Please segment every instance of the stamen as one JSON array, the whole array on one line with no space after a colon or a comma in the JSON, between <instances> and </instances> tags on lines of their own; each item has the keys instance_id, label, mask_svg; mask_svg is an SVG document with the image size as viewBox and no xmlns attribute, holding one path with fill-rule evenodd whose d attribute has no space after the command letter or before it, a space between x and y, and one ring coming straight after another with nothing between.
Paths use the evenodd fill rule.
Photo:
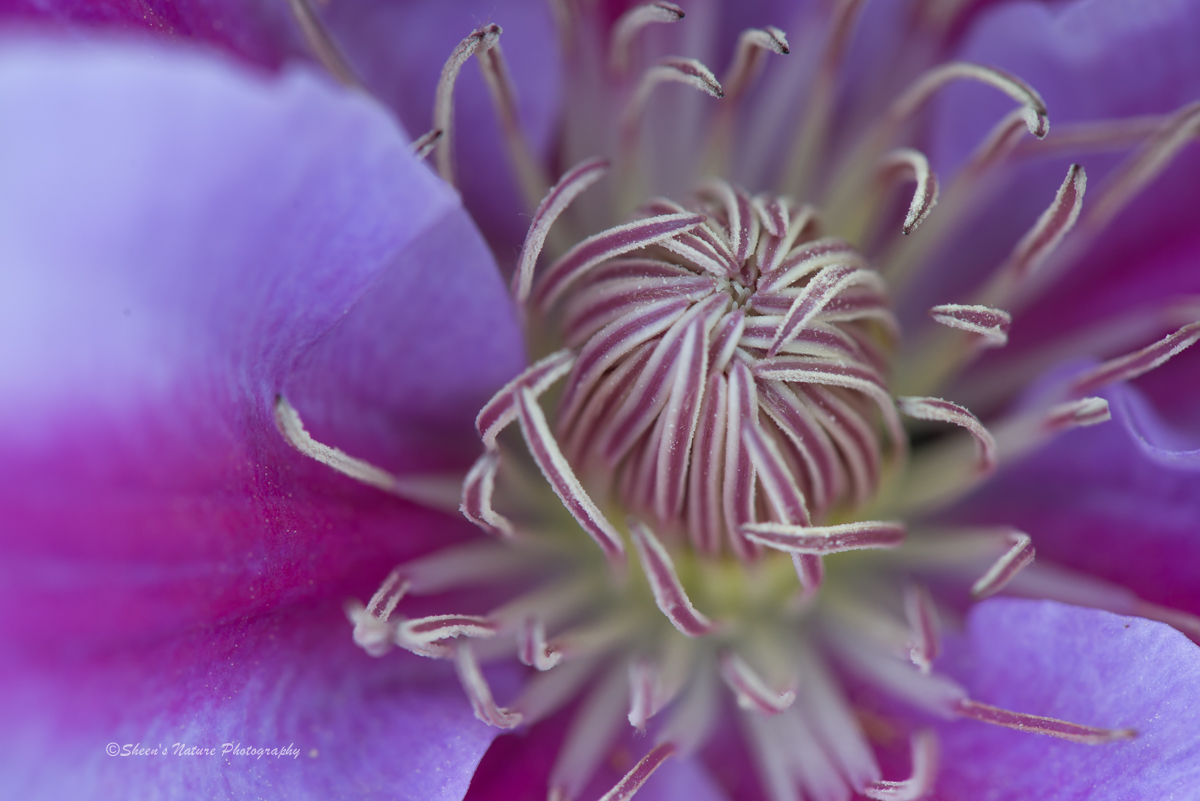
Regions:
<instances>
[{"instance_id":1,"label":"stamen","mask_svg":"<svg viewBox=\"0 0 1200 801\"><path fill-rule=\"evenodd\" d=\"M718 664L721 677L734 693L739 707L745 710L758 712L768 716L780 713L792 706L796 698L795 692L790 689L780 692L771 689L761 677L736 652L726 649L719 655Z\"/></svg>"},{"instance_id":2,"label":"stamen","mask_svg":"<svg viewBox=\"0 0 1200 801\"><path fill-rule=\"evenodd\" d=\"M570 371L576 362L574 354L568 349L562 349L547 356L532 365L502 387L481 410L476 418L476 427L487 451L494 451L497 447L497 438L502 430L517 419L516 395L521 388L529 388L538 398L551 386Z\"/></svg>"},{"instance_id":3,"label":"stamen","mask_svg":"<svg viewBox=\"0 0 1200 801\"><path fill-rule=\"evenodd\" d=\"M938 66L926 72L895 101L888 113L888 123L892 126L898 126L911 117L933 94L952 81L965 79L972 80L994 87L1021 104L1023 118L1030 133L1039 139L1045 137L1049 129L1046 105L1040 95L1030 86L1019 78L1001 70L965 62L950 62Z\"/></svg>"},{"instance_id":4,"label":"stamen","mask_svg":"<svg viewBox=\"0 0 1200 801\"><path fill-rule=\"evenodd\" d=\"M529 296L537 261L551 227L576 197L605 175L608 168L608 160L596 158L587 160L570 169L546 195L538 206L523 245L513 279L513 294L518 304L524 304Z\"/></svg>"},{"instance_id":5,"label":"stamen","mask_svg":"<svg viewBox=\"0 0 1200 801\"><path fill-rule=\"evenodd\" d=\"M478 58L506 143L510 160L529 209L534 208L547 192L549 182L521 126L515 89L497 37L490 47L485 47L478 52Z\"/></svg>"},{"instance_id":6,"label":"stamen","mask_svg":"<svg viewBox=\"0 0 1200 801\"><path fill-rule=\"evenodd\" d=\"M709 380L700 417L701 422L694 448L689 476L688 515L688 532L692 542L700 552L710 554L718 552L720 548L723 507L722 489L724 485L722 452L724 445L728 403L728 382L721 372L714 370Z\"/></svg>"},{"instance_id":7,"label":"stamen","mask_svg":"<svg viewBox=\"0 0 1200 801\"><path fill-rule=\"evenodd\" d=\"M469 520L485 530L510 539L515 536L515 531L510 521L494 509L492 502L496 477L500 463L500 454L495 451L486 451L474 464L463 483L460 511Z\"/></svg>"},{"instance_id":8,"label":"stamen","mask_svg":"<svg viewBox=\"0 0 1200 801\"><path fill-rule=\"evenodd\" d=\"M999 460L1006 463L1011 462L1039 446L1049 438L1072 428L1090 426L1108 421L1111 417L1107 400L1097 397L1088 397L1058 404L1049 408L1026 413L997 424L995 431Z\"/></svg>"},{"instance_id":9,"label":"stamen","mask_svg":"<svg viewBox=\"0 0 1200 801\"><path fill-rule=\"evenodd\" d=\"M438 174L449 184L455 185L455 173L452 148L452 126L454 113L453 98L454 87L461 69L470 57L481 49L488 50L497 42L501 32L500 25L490 24L477 29L456 46L444 66L436 87L432 128L443 131L443 135L436 145L436 165Z\"/></svg>"},{"instance_id":10,"label":"stamen","mask_svg":"<svg viewBox=\"0 0 1200 801\"><path fill-rule=\"evenodd\" d=\"M597 386L611 367L631 356L636 349L644 345L648 360L653 346L651 340L671 327L689 309L688 299L668 299L647 303L607 326L582 349L560 399L559 424L561 430L569 430L575 427L578 418L597 390Z\"/></svg>"},{"instance_id":11,"label":"stamen","mask_svg":"<svg viewBox=\"0 0 1200 801\"><path fill-rule=\"evenodd\" d=\"M663 743L656 746L631 769L620 781L616 786L602 797L599 801L629 801L653 773L664 761L675 753L675 746L670 743Z\"/></svg>"},{"instance_id":12,"label":"stamen","mask_svg":"<svg viewBox=\"0 0 1200 801\"><path fill-rule=\"evenodd\" d=\"M824 148L836 96L837 79L850 38L860 16L865 0L841 0L833 8L822 55L800 118L802 127L794 141L782 193L797 198L810 195L810 184L815 178L813 173L819 162L818 156Z\"/></svg>"},{"instance_id":13,"label":"stamen","mask_svg":"<svg viewBox=\"0 0 1200 801\"><path fill-rule=\"evenodd\" d=\"M903 148L891 152L882 159L880 167L881 174L884 180L892 180L894 176L904 176L916 181L916 187L906 215L902 230L906 236L914 232L919 224L927 217L937 203L939 191L939 183L924 154L912 148Z\"/></svg>"},{"instance_id":14,"label":"stamen","mask_svg":"<svg viewBox=\"0 0 1200 801\"><path fill-rule=\"evenodd\" d=\"M725 95L722 87L710 70L700 62L694 59L678 57L665 57L644 73L621 118L622 141L626 152L633 152L641 122L653 90L662 83L673 82L683 83L715 98L721 98Z\"/></svg>"},{"instance_id":15,"label":"stamen","mask_svg":"<svg viewBox=\"0 0 1200 801\"><path fill-rule=\"evenodd\" d=\"M443 132L439 129L433 129L419 137L410 144L410 152L419 160L423 160L435 149L437 142L443 137Z\"/></svg>"},{"instance_id":16,"label":"stamen","mask_svg":"<svg viewBox=\"0 0 1200 801\"><path fill-rule=\"evenodd\" d=\"M705 301L693 306L678 319L656 345L633 390L621 405L607 429L605 440L601 445L601 451L608 464L615 465L633 446L641 435L654 423L669 399L675 374L683 372L682 381L688 386L703 385L704 375L686 375L705 369L703 346L707 319L728 304L728 298L722 295L715 295ZM690 354L683 353L684 346L690 340L695 347ZM701 341L696 347L695 337Z\"/></svg>"},{"instance_id":17,"label":"stamen","mask_svg":"<svg viewBox=\"0 0 1200 801\"><path fill-rule=\"evenodd\" d=\"M678 362L666 407L661 417L665 435L657 457L655 508L660 520L675 519L682 510L687 480L687 468L699 418L704 389L707 382L704 320L699 317L687 326L678 356Z\"/></svg>"},{"instance_id":18,"label":"stamen","mask_svg":"<svg viewBox=\"0 0 1200 801\"><path fill-rule=\"evenodd\" d=\"M961 699L954 706L954 711L963 716L994 725L1015 729L1022 732L1042 734L1088 745L1096 745L1124 739L1132 739L1138 735L1134 729L1106 729L1082 725L1051 718L1016 712L999 708L968 699Z\"/></svg>"},{"instance_id":19,"label":"stamen","mask_svg":"<svg viewBox=\"0 0 1200 801\"><path fill-rule=\"evenodd\" d=\"M1180 109L1166 121L1158 131L1132 156L1118 167L1107 183L1101 197L1089 210L1085 219L1085 226L1092 231L1102 231L1130 200L1153 181L1169 164L1180 150L1194 138L1200 135L1200 102L1193 102Z\"/></svg>"},{"instance_id":20,"label":"stamen","mask_svg":"<svg viewBox=\"0 0 1200 801\"><path fill-rule=\"evenodd\" d=\"M485 618L469 615L451 615L433 616L405 621L396 628L395 641L397 645L416 654L432 658L451 658L452 646L443 643L442 641L460 637L475 638L490 638L496 634L498 627L495 623Z\"/></svg>"},{"instance_id":21,"label":"stamen","mask_svg":"<svg viewBox=\"0 0 1200 801\"><path fill-rule=\"evenodd\" d=\"M755 376L764 380L778 380L788 382L837 386L858 391L874 400L879 408L898 455L907 444L892 398L884 386L882 377L870 368L863 365L830 363L811 358L795 357L777 357L760 360L754 367Z\"/></svg>"},{"instance_id":22,"label":"stamen","mask_svg":"<svg viewBox=\"0 0 1200 801\"><path fill-rule=\"evenodd\" d=\"M345 611L350 622L354 624L353 637L355 643L369 654L376 657L381 656L391 648L394 634L391 627L387 625L389 617L410 586L397 569L387 577L365 607L355 599L346 603Z\"/></svg>"},{"instance_id":23,"label":"stamen","mask_svg":"<svg viewBox=\"0 0 1200 801\"><path fill-rule=\"evenodd\" d=\"M930 316L940 324L977 335L983 347L1002 347L1008 343L1008 333L1012 319L1010 314L1004 311L986 306L978 305L945 304L933 307L929 311Z\"/></svg>"},{"instance_id":24,"label":"stamen","mask_svg":"<svg viewBox=\"0 0 1200 801\"><path fill-rule=\"evenodd\" d=\"M765 546L792 553L825 555L855 550L895 548L902 544L905 536L905 528L902 523L882 521L865 521L831 526L800 526L774 522L748 523L741 526L741 531L747 538Z\"/></svg>"},{"instance_id":25,"label":"stamen","mask_svg":"<svg viewBox=\"0 0 1200 801\"><path fill-rule=\"evenodd\" d=\"M757 424L758 403L755 382L744 362L736 361L729 372L725 434L724 482L722 493L724 520L731 549L743 561L756 555L756 546L745 538L740 529L741 524L755 521L755 490L757 474L747 448L743 444L742 429L747 424Z\"/></svg>"},{"instance_id":26,"label":"stamen","mask_svg":"<svg viewBox=\"0 0 1200 801\"><path fill-rule=\"evenodd\" d=\"M924 587L912 585L906 588L904 597L905 611L912 636L910 655L911 660L922 673L929 674L931 670L933 661L940 655L940 640L937 614L931 597Z\"/></svg>"},{"instance_id":27,"label":"stamen","mask_svg":"<svg viewBox=\"0 0 1200 801\"><path fill-rule=\"evenodd\" d=\"M727 97L732 101L738 99L761 68L767 52L783 55L789 54L790 50L785 33L777 27L766 26L762 28L752 28L745 30L740 34L733 61L722 83Z\"/></svg>"},{"instance_id":28,"label":"stamen","mask_svg":"<svg viewBox=\"0 0 1200 801\"><path fill-rule=\"evenodd\" d=\"M663 215L635 221L607 229L580 242L547 269L534 292L534 300L542 310L548 309L569 287L591 269L608 260L637 249L660 243L682 232L691 230L702 224L706 219L703 215L683 213Z\"/></svg>"},{"instance_id":29,"label":"stamen","mask_svg":"<svg viewBox=\"0 0 1200 801\"><path fill-rule=\"evenodd\" d=\"M680 632L689 637L705 636L716 630L716 625L694 607L680 583L670 556L648 527L635 520L629 520L629 529L646 576L652 590L657 606L668 619Z\"/></svg>"},{"instance_id":30,"label":"stamen","mask_svg":"<svg viewBox=\"0 0 1200 801\"><path fill-rule=\"evenodd\" d=\"M610 47L610 65L614 72L624 73L628 66L630 45L638 33L650 24L676 22L684 18L685 12L678 6L668 2L652 2L636 6L624 13L614 24Z\"/></svg>"},{"instance_id":31,"label":"stamen","mask_svg":"<svg viewBox=\"0 0 1200 801\"><path fill-rule=\"evenodd\" d=\"M285 440L301 453L355 480L413 502L437 509L449 511L458 507L461 482L458 477L431 475L398 477L338 449L318 442L307 432L297 411L283 395L275 397L275 422Z\"/></svg>"},{"instance_id":32,"label":"stamen","mask_svg":"<svg viewBox=\"0 0 1200 801\"><path fill-rule=\"evenodd\" d=\"M1160 366L1171 358L1200 340L1200 321L1183 327L1159 341L1136 352L1106 362L1074 380L1071 386L1071 394L1077 397L1085 395L1113 383L1128 381Z\"/></svg>"},{"instance_id":33,"label":"stamen","mask_svg":"<svg viewBox=\"0 0 1200 801\"><path fill-rule=\"evenodd\" d=\"M1086 173L1080 165L1072 164L1052 203L1042 214L1034 225L1018 243L1004 264L998 269L981 294L981 303L993 306L1009 305L1018 289L1045 261L1074 226L1079 216L1086 187Z\"/></svg>"},{"instance_id":34,"label":"stamen","mask_svg":"<svg viewBox=\"0 0 1200 801\"><path fill-rule=\"evenodd\" d=\"M787 466L776 444L766 437L758 426L749 420L742 425L742 438L778 521L795 526L808 526L811 522L805 497Z\"/></svg>"},{"instance_id":35,"label":"stamen","mask_svg":"<svg viewBox=\"0 0 1200 801\"><path fill-rule=\"evenodd\" d=\"M288 0L293 15L300 27L307 43L312 52L331 75L342 84L351 88L361 88L361 84L322 22L307 0Z\"/></svg>"},{"instance_id":36,"label":"stamen","mask_svg":"<svg viewBox=\"0 0 1200 801\"><path fill-rule=\"evenodd\" d=\"M893 781L879 780L869 783L862 791L867 797L879 801L917 801L932 792L936 778L939 748L937 736L932 730L924 729L915 733L910 739L911 757L911 770L909 779L902 781Z\"/></svg>"},{"instance_id":37,"label":"stamen","mask_svg":"<svg viewBox=\"0 0 1200 801\"><path fill-rule=\"evenodd\" d=\"M559 448L533 393L529 388L521 388L517 396L520 427L531 454L548 482L568 510L584 530L594 539L614 567L624 564L625 552L620 536L603 515L581 484Z\"/></svg>"},{"instance_id":38,"label":"stamen","mask_svg":"<svg viewBox=\"0 0 1200 801\"><path fill-rule=\"evenodd\" d=\"M1011 531L1005 536L1011 545L1010 549L997 560L971 587L971 595L974 600L981 600L997 593L1023 569L1032 563L1036 554L1031 538L1023 532Z\"/></svg>"},{"instance_id":39,"label":"stamen","mask_svg":"<svg viewBox=\"0 0 1200 801\"><path fill-rule=\"evenodd\" d=\"M863 286L883 294L886 290L878 274L873 271L842 264L835 264L820 269L797 294L779 326L767 352L767 357L775 357L799 332L805 328L837 298L853 286Z\"/></svg>"},{"instance_id":40,"label":"stamen","mask_svg":"<svg viewBox=\"0 0 1200 801\"><path fill-rule=\"evenodd\" d=\"M733 129L737 110L746 91L755 78L761 72L767 52L783 55L790 54L790 49L784 32L773 26L743 30L739 38L733 61L722 82L725 93L725 102L720 105L710 125L706 161L709 174L718 175L727 173L727 166L734 133ZM781 230L774 235L783 236Z\"/></svg>"},{"instance_id":41,"label":"stamen","mask_svg":"<svg viewBox=\"0 0 1200 801\"><path fill-rule=\"evenodd\" d=\"M519 648L518 655L521 662L540 671L546 671L558 665L562 660L562 654L547 645L544 622L539 618L530 617L523 622L518 637Z\"/></svg>"},{"instance_id":42,"label":"stamen","mask_svg":"<svg viewBox=\"0 0 1200 801\"><path fill-rule=\"evenodd\" d=\"M663 675L663 671L655 664L646 658L636 658L629 665L630 709L628 717L630 724L640 732L644 732L648 721L672 701L681 688L682 682L677 680L668 684Z\"/></svg>"},{"instance_id":43,"label":"stamen","mask_svg":"<svg viewBox=\"0 0 1200 801\"><path fill-rule=\"evenodd\" d=\"M996 442L993 436L970 411L959 405L937 398L901 396L896 399L897 404L902 413L910 417L923 420L951 423L966 429L976 440L978 462L977 468L980 473L988 472L994 468L997 462Z\"/></svg>"},{"instance_id":44,"label":"stamen","mask_svg":"<svg viewBox=\"0 0 1200 801\"><path fill-rule=\"evenodd\" d=\"M522 714L496 705L490 689L481 671L469 644L462 641L455 646L455 666L461 683L470 701L476 717L483 722L499 728L512 729L522 722Z\"/></svg>"}]
</instances>

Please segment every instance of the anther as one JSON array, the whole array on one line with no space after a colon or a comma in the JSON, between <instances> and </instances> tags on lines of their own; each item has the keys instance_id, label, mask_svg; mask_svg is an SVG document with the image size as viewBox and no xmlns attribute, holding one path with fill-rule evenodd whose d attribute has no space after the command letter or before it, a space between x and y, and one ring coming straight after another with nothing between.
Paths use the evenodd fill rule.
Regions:
<instances>
[{"instance_id":1,"label":"anther","mask_svg":"<svg viewBox=\"0 0 1200 801\"><path fill-rule=\"evenodd\" d=\"M742 533L749 539L767 547L793 553L823 555L863 549L889 549L898 547L904 542L905 528L902 523L883 521L864 521L830 526L801 526L778 523L746 523L741 528Z\"/></svg>"},{"instance_id":2,"label":"anther","mask_svg":"<svg viewBox=\"0 0 1200 801\"><path fill-rule=\"evenodd\" d=\"M455 666L461 683L471 703L476 717L483 722L499 728L510 729L520 724L522 720L521 713L500 707L495 702L490 688L481 671L469 644L464 642L454 645Z\"/></svg>"},{"instance_id":3,"label":"anther","mask_svg":"<svg viewBox=\"0 0 1200 801\"><path fill-rule=\"evenodd\" d=\"M740 655L733 651L725 649L718 658L718 668L721 677L733 692L740 708L770 716L780 713L792 706L796 698L795 691L788 689L781 692L771 689Z\"/></svg>"},{"instance_id":4,"label":"anther","mask_svg":"<svg viewBox=\"0 0 1200 801\"><path fill-rule=\"evenodd\" d=\"M931 597L924 587L912 585L905 589L904 602L906 616L912 636L910 651L910 659L922 673L929 674L932 668L932 663L940 655L940 640L937 614Z\"/></svg>"},{"instance_id":5,"label":"anther","mask_svg":"<svg viewBox=\"0 0 1200 801\"><path fill-rule=\"evenodd\" d=\"M917 801L932 792L936 778L939 747L936 733L926 728L915 733L910 739L911 761L910 778L902 781L877 780L869 783L863 790L864 795L877 801Z\"/></svg>"},{"instance_id":6,"label":"anther","mask_svg":"<svg viewBox=\"0 0 1200 801\"><path fill-rule=\"evenodd\" d=\"M959 715L983 722L1029 733L1042 734L1083 744L1095 745L1137 737L1137 732L1132 729L1107 729L1077 724L1052 718L1010 711L968 699L961 699L953 707Z\"/></svg>"},{"instance_id":7,"label":"anther","mask_svg":"<svg viewBox=\"0 0 1200 801\"><path fill-rule=\"evenodd\" d=\"M419 160L424 160L432 152L443 135L443 131L439 129L433 129L419 137L410 144L410 152Z\"/></svg>"},{"instance_id":8,"label":"anther","mask_svg":"<svg viewBox=\"0 0 1200 801\"><path fill-rule=\"evenodd\" d=\"M663 762L675 753L675 746L670 743L663 743L656 746L644 757L621 779L616 786L602 797L599 801L629 801Z\"/></svg>"},{"instance_id":9,"label":"anther","mask_svg":"<svg viewBox=\"0 0 1200 801\"><path fill-rule=\"evenodd\" d=\"M614 24L610 47L609 63L614 72L622 73L627 69L631 44L639 32L649 25L676 22L686 17L683 9L673 3L665 2L652 2L638 5L625 12Z\"/></svg>"},{"instance_id":10,"label":"anther","mask_svg":"<svg viewBox=\"0 0 1200 801\"><path fill-rule=\"evenodd\" d=\"M971 595L974 600L982 600L1002 590L1020 571L1032 563L1036 554L1031 538L1023 532L1013 531L1005 535L1010 547L971 587Z\"/></svg>"},{"instance_id":11,"label":"anther","mask_svg":"<svg viewBox=\"0 0 1200 801\"><path fill-rule=\"evenodd\" d=\"M1018 290L1058 247L1066 235L1075 225L1080 213L1087 182L1086 173L1080 165L1074 164L1070 168L1053 201L1029 231L1023 236L1003 265L998 268L981 295L980 303L993 306L1009 305L1017 296Z\"/></svg>"},{"instance_id":12,"label":"anther","mask_svg":"<svg viewBox=\"0 0 1200 801\"><path fill-rule=\"evenodd\" d=\"M353 636L354 642L372 656L381 656L392 647L394 636L393 627L388 624L390 616L411 585L399 571L393 571L384 581L365 607L355 599L346 603L345 612L350 622L354 625Z\"/></svg>"},{"instance_id":13,"label":"anther","mask_svg":"<svg viewBox=\"0 0 1200 801\"><path fill-rule=\"evenodd\" d=\"M518 260L518 265L513 278L513 293L518 304L525 304L530 293L537 261L551 227L576 197L605 175L609 163L603 159L589 159L577 165L562 176L559 181L545 196L537 207Z\"/></svg>"},{"instance_id":14,"label":"anther","mask_svg":"<svg viewBox=\"0 0 1200 801\"><path fill-rule=\"evenodd\" d=\"M943 325L976 335L984 347L1002 347L1008 343L1008 333L1012 319L1010 314L1004 311L986 306L978 305L946 304L930 308L929 313L933 320Z\"/></svg>"},{"instance_id":15,"label":"anther","mask_svg":"<svg viewBox=\"0 0 1200 801\"><path fill-rule=\"evenodd\" d=\"M929 214L938 201L939 183L924 154L912 148L902 148L887 154L881 161L880 171L885 180L897 175L914 180L916 185L902 228L903 234L907 236L915 231L917 227Z\"/></svg>"},{"instance_id":16,"label":"anther","mask_svg":"<svg viewBox=\"0 0 1200 801\"><path fill-rule=\"evenodd\" d=\"M521 388L517 395L518 414L521 430L530 452L552 489L579 524L593 539L615 567L623 566L625 557L624 547L620 536L600 511L581 484L557 444L533 392L527 388Z\"/></svg>"},{"instance_id":17,"label":"anther","mask_svg":"<svg viewBox=\"0 0 1200 801\"><path fill-rule=\"evenodd\" d=\"M899 397L895 400L901 412L910 417L921 420L951 423L965 429L975 438L977 450L977 470L982 473L988 472L994 468L997 462L997 450L995 438L969 410L957 404L937 398L919 397Z\"/></svg>"},{"instance_id":18,"label":"anther","mask_svg":"<svg viewBox=\"0 0 1200 801\"><path fill-rule=\"evenodd\" d=\"M432 128L444 132L436 146L436 164L438 173L448 184L455 185L455 173L452 146L452 128L454 112L453 97L454 87L462 67L480 49L489 49L497 42L501 32L500 26L493 24L483 26L470 34L453 50L442 71L436 88Z\"/></svg>"},{"instance_id":19,"label":"anther","mask_svg":"<svg viewBox=\"0 0 1200 801\"><path fill-rule=\"evenodd\" d=\"M694 59L677 57L665 57L647 70L643 75L621 118L622 139L627 153L634 150L639 128L651 95L656 87L667 82L683 83L715 98L723 98L724 90L711 71L700 62Z\"/></svg>"},{"instance_id":20,"label":"anther","mask_svg":"<svg viewBox=\"0 0 1200 801\"><path fill-rule=\"evenodd\" d=\"M670 556L648 527L635 520L629 520L629 530L656 603L659 608L676 629L688 637L706 636L716 630L716 625L694 607L680 583Z\"/></svg>"},{"instance_id":21,"label":"anther","mask_svg":"<svg viewBox=\"0 0 1200 801\"><path fill-rule=\"evenodd\" d=\"M1050 126L1045 103L1037 91L1020 79L1004 71L966 62L949 62L929 70L895 101L888 113L888 124L897 127L912 116L933 94L952 81L966 79L992 86L1010 97L1022 106L1023 118L1030 133L1040 139L1046 136Z\"/></svg>"},{"instance_id":22,"label":"anther","mask_svg":"<svg viewBox=\"0 0 1200 801\"><path fill-rule=\"evenodd\" d=\"M400 497L435 509L452 510L458 508L461 479L457 476L422 475L411 477L395 476L375 466L347 454L339 449L316 441L306 430L299 414L286 398L281 395L276 397L274 412L277 427L286 441L302 454L352 479Z\"/></svg>"},{"instance_id":23,"label":"anther","mask_svg":"<svg viewBox=\"0 0 1200 801\"><path fill-rule=\"evenodd\" d=\"M1133 353L1110 360L1076 378L1071 385L1071 394L1077 397L1085 395L1111 384L1130 380L1158 367L1200 340L1200 321L1183 327L1155 343Z\"/></svg>"}]
</instances>

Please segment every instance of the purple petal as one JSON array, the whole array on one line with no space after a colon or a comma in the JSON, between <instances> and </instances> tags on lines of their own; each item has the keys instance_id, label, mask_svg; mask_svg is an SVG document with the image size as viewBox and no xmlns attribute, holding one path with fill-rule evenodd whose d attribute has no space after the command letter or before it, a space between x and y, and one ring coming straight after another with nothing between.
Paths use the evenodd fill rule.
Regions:
<instances>
[{"instance_id":1,"label":"purple petal","mask_svg":"<svg viewBox=\"0 0 1200 801\"><path fill-rule=\"evenodd\" d=\"M290 609L252 622L199 631L162 644L128 648L76 663L0 662L0 714L7 723L0 735L0 795L7 798L44 799L178 798L391 799L460 799L481 756L498 730L477 722L448 665L397 653L376 661L353 646L336 604ZM108 743L161 749L157 755L108 756L105 750ZM243 748L290 749L288 756L222 753L225 743ZM217 749L212 757L174 753L175 744Z\"/></svg>"},{"instance_id":2,"label":"purple petal","mask_svg":"<svg viewBox=\"0 0 1200 801\"><path fill-rule=\"evenodd\" d=\"M1195 533L1200 515L1200 437L1173 430L1161 421L1136 389L1120 386L1105 391L1113 417L1111 422L1067 432L1027 458L1003 470L954 511L955 518L972 522L1011 525L1031 535L1039 558L1120 584L1151 602L1200 613L1200 593L1195 576L1195 566L1200 563L1200 540Z\"/></svg>"},{"instance_id":3,"label":"purple petal","mask_svg":"<svg viewBox=\"0 0 1200 801\"><path fill-rule=\"evenodd\" d=\"M1194 758L1200 746L1200 727L1194 713L1200 681L1200 648L1164 624L1048 602L994 599L976 606L969 616L967 638L951 638L942 667L964 683L972 697L1001 707L1090 724L1138 729L1137 739L1099 746L1086 746L964 721L941 725L943 755L938 797L980 799L1086 799L1100 801L1107 799L1192 797L1200 779L1200 762Z\"/></svg>"},{"instance_id":4,"label":"purple petal","mask_svg":"<svg viewBox=\"0 0 1200 801\"><path fill-rule=\"evenodd\" d=\"M376 436L376 449L361 453L392 469L467 467L476 448L471 423L476 407L522 363L522 347L494 262L449 190L410 156L400 131L374 103L297 71L266 80L187 53L144 48L28 44L6 48L0 63L0 341L0 473L2 626L7 640L55 649L126 641L234 619L315 593L362 595L402 557L470 530L463 522L407 505L334 473L289 448L274 426L275 394L284 389L320 438L351 449ZM430 449L440 442L448 454L431 463Z\"/></svg>"}]
</instances>

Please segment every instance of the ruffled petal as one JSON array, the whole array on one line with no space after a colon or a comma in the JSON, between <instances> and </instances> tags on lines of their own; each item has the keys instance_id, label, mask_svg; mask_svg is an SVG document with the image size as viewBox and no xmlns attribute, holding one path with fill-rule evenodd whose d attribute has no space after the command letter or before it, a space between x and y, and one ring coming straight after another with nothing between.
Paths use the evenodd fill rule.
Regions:
<instances>
[{"instance_id":1,"label":"ruffled petal","mask_svg":"<svg viewBox=\"0 0 1200 801\"><path fill-rule=\"evenodd\" d=\"M6 722L0 737L0 793L4 798L105 800L115 798L268 798L322 801L361 799L460 799L482 754L498 731L476 720L448 665L406 655L374 660L353 646L337 608L295 607L254 621L199 631L165 644L124 648L110 655L50 663L0 661L0 714ZM157 750L156 753L120 755L125 747Z\"/></svg>"},{"instance_id":2,"label":"ruffled petal","mask_svg":"<svg viewBox=\"0 0 1200 801\"><path fill-rule=\"evenodd\" d=\"M1005 801L1068 799L1191 798L1200 782L1200 762L1194 758L1200 746L1200 728L1195 713L1200 676L1200 648L1164 624L1048 602L993 599L976 606L969 616L967 638L952 638L940 667L963 682L974 699L1010 709L1105 727L1131 727L1139 731L1136 739L1097 746L1081 745L964 720L940 726L943 752L937 797Z\"/></svg>"},{"instance_id":3,"label":"ruffled petal","mask_svg":"<svg viewBox=\"0 0 1200 801\"><path fill-rule=\"evenodd\" d=\"M450 190L410 156L402 134L378 105L299 71L264 79L194 54L141 47L10 45L0 58L0 338L11 345L0 350L0 563L6 640L58 649L146 638L243 616L315 593L364 594L400 559L471 530L462 520L422 510L345 478L291 449L272 419L275 394L285 391L323 439L349 449L375 435L388 468L468 467L475 448L471 408L521 367L523 347L493 261ZM425 464L433 442L445 442L440 464Z\"/></svg>"}]
</instances>

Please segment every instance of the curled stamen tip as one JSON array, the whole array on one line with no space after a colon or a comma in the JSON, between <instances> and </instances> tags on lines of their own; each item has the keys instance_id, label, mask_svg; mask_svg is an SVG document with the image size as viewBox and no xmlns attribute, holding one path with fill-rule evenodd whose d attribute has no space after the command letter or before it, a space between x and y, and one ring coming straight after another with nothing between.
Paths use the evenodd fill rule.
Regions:
<instances>
[{"instance_id":1,"label":"curled stamen tip","mask_svg":"<svg viewBox=\"0 0 1200 801\"><path fill-rule=\"evenodd\" d=\"M1027 106L1024 112L1024 116L1029 132L1038 139L1044 139L1048 133L1050 125L1048 116L1044 107L1039 108L1032 106Z\"/></svg>"}]
</instances>

